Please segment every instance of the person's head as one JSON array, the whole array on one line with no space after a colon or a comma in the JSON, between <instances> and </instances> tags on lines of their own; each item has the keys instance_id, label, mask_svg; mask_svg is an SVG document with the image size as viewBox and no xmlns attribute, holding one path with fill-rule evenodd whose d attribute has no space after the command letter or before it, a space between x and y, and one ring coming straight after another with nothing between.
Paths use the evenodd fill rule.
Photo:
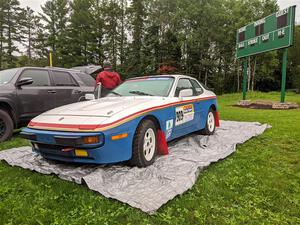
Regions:
<instances>
[{"instance_id":1,"label":"person's head","mask_svg":"<svg viewBox=\"0 0 300 225\"><path fill-rule=\"evenodd\" d=\"M103 69L106 70L112 70L112 66L110 62L104 62L103 65Z\"/></svg>"}]
</instances>

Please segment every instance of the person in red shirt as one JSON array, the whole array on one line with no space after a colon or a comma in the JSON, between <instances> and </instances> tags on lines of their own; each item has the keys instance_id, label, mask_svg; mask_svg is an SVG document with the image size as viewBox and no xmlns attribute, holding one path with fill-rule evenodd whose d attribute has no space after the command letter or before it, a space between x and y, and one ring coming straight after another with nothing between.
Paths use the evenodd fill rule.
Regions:
<instances>
[{"instance_id":1,"label":"person in red shirt","mask_svg":"<svg viewBox=\"0 0 300 225\"><path fill-rule=\"evenodd\" d=\"M104 66L104 70L97 75L96 80L96 84L97 86L100 82L101 84L101 97L103 97L110 93L111 90L115 88L121 83L121 79L119 74L116 72L114 72L110 64L108 63L107 62Z\"/></svg>"}]
</instances>

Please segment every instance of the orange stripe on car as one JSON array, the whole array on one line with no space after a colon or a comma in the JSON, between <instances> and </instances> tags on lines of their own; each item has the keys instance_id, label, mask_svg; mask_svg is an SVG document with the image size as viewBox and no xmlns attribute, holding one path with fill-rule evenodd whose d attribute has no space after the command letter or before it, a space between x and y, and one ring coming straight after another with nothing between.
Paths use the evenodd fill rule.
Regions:
<instances>
[{"instance_id":1,"label":"orange stripe on car","mask_svg":"<svg viewBox=\"0 0 300 225\"><path fill-rule=\"evenodd\" d=\"M47 123L35 122L31 121L28 125L29 128L52 130L69 131L85 132L98 131L104 131L116 127L134 119L147 113L166 108L177 105L181 105L183 104L212 99L216 99L215 95L214 97L197 98L199 99L187 100L178 102L170 103L163 105L149 108L132 114L108 124L93 124L89 125L73 124L61 124Z\"/></svg>"}]
</instances>

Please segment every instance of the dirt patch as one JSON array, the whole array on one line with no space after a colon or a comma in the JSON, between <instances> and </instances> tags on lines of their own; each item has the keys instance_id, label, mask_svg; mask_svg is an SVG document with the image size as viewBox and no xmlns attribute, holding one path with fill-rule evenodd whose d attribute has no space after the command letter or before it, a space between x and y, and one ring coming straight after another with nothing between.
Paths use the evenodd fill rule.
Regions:
<instances>
[{"instance_id":1,"label":"dirt patch","mask_svg":"<svg viewBox=\"0 0 300 225\"><path fill-rule=\"evenodd\" d=\"M241 100L235 105L234 106L238 107L254 109L269 109L282 110L291 109L295 109L299 108L299 105L296 103L287 102L285 103L275 102L264 100L250 101L252 100Z\"/></svg>"}]
</instances>

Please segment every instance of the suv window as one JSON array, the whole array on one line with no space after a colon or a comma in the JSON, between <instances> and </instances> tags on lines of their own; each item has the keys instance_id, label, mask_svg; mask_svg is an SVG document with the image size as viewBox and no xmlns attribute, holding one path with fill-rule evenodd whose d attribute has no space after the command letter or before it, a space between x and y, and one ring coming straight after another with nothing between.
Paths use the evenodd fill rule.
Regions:
<instances>
[{"instance_id":1,"label":"suv window","mask_svg":"<svg viewBox=\"0 0 300 225\"><path fill-rule=\"evenodd\" d=\"M179 79L175 92L175 97L179 97L179 92L184 89L192 89L194 94L192 95L195 95L195 91L189 79L185 78L181 78L183 79Z\"/></svg>"},{"instance_id":2,"label":"suv window","mask_svg":"<svg viewBox=\"0 0 300 225\"><path fill-rule=\"evenodd\" d=\"M77 74L83 83L87 86L95 86L96 83L94 79L90 75L83 73L77 73Z\"/></svg>"},{"instance_id":3,"label":"suv window","mask_svg":"<svg viewBox=\"0 0 300 225\"><path fill-rule=\"evenodd\" d=\"M199 95L203 93L205 91L203 89L197 81L193 79L190 80L194 88L195 93L193 94L198 95Z\"/></svg>"},{"instance_id":4,"label":"suv window","mask_svg":"<svg viewBox=\"0 0 300 225\"><path fill-rule=\"evenodd\" d=\"M31 78L33 79L33 83L26 86L50 86L50 80L48 71L45 70L27 69L23 71L19 78L19 80L23 78Z\"/></svg>"},{"instance_id":5,"label":"suv window","mask_svg":"<svg viewBox=\"0 0 300 225\"><path fill-rule=\"evenodd\" d=\"M74 79L69 73L60 71L52 71L53 77L54 82L55 86L78 86Z\"/></svg>"},{"instance_id":6,"label":"suv window","mask_svg":"<svg viewBox=\"0 0 300 225\"><path fill-rule=\"evenodd\" d=\"M19 69L17 68L15 69L9 69L0 71L0 85L3 84L9 83L15 75Z\"/></svg>"}]
</instances>

